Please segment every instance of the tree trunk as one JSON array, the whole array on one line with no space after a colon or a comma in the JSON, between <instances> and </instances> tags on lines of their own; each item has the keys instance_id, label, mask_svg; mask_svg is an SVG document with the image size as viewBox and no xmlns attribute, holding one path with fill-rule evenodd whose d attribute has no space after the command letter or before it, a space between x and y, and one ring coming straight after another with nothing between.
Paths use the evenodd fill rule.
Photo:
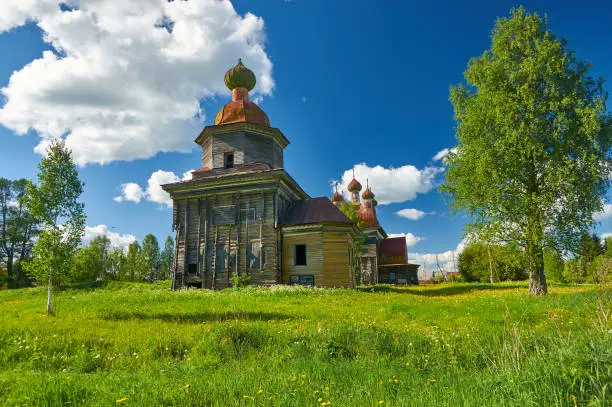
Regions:
<instances>
[{"instance_id":1,"label":"tree trunk","mask_svg":"<svg viewBox=\"0 0 612 407\"><path fill-rule=\"evenodd\" d=\"M490 248L490 244L487 244L488 254L489 263L490 279L490 283L494 283L493 269L492 262L491 252Z\"/></svg>"},{"instance_id":2,"label":"tree trunk","mask_svg":"<svg viewBox=\"0 0 612 407\"><path fill-rule=\"evenodd\" d=\"M52 280L50 276L49 275L48 288L47 308L47 315L51 315L53 314L52 307Z\"/></svg>"},{"instance_id":3,"label":"tree trunk","mask_svg":"<svg viewBox=\"0 0 612 407\"><path fill-rule=\"evenodd\" d=\"M17 288L18 284L17 278L14 278L13 273L13 264L14 260L12 255L10 254L8 255L7 256L7 263L6 263L8 279L8 287L9 289L13 288Z\"/></svg>"},{"instance_id":4,"label":"tree trunk","mask_svg":"<svg viewBox=\"0 0 612 407\"><path fill-rule=\"evenodd\" d=\"M529 271L530 284L529 287L529 294L534 295L547 295L547 285L544 270L544 260L542 242L542 238L543 232L540 219L530 221L530 228L528 241Z\"/></svg>"}]
</instances>

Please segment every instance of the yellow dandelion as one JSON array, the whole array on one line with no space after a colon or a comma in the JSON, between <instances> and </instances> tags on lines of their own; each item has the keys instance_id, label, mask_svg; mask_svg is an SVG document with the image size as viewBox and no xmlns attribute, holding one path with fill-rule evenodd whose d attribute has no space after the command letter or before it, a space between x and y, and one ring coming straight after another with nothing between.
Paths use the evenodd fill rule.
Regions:
<instances>
[{"instance_id":1,"label":"yellow dandelion","mask_svg":"<svg viewBox=\"0 0 612 407\"><path fill-rule=\"evenodd\" d=\"M71 376L66 376L66 380L68 381L71 380Z\"/></svg>"},{"instance_id":2,"label":"yellow dandelion","mask_svg":"<svg viewBox=\"0 0 612 407\"><path fill-rule=\"evenodd\" d=\"M385 401L383 400L379 400L378 404L381 405L385 403Z\"/></svg>"},{"instance_id":3,"label":"yellow dandelion","mask_svg":"<svg viewBox=\"0 0 612 407\"><path fill-rule=\"evenodd\" d=\"M259 395L263 394L263 391L264 390L260 389L257 394Z\"/></svg>"},{"instance_id":4,"label":"yellow dandelion","mask_svg":"<svg viewBox=\"0 0 612 407\"><path fill-rule=\"evenodd\" d=\"M318 398L317 401L318 402L320 403L324 400L322 398Z\"/></svg>"},{"instance_id":5,"label":"yellow dandelion","mask_svg":"<svg viewBox=\"0 0 612 407\"><path fill-rule=\"evenodd\" d=\"M250 395L245 394L244 396L243 394L243 398L245 398L245 399L250 397L248 396Z\"/></svg>"},{"instance_id":6,"label":"yellow dandelion","mask_svg":"<svg viewBox=\"0 0 612 407\"><path fill-rule=\"evenodd\" d=\"M116 401L117 404L120 404L126 402L128 399L125 397L118 399Z\"/></svg>"}]
</instances>

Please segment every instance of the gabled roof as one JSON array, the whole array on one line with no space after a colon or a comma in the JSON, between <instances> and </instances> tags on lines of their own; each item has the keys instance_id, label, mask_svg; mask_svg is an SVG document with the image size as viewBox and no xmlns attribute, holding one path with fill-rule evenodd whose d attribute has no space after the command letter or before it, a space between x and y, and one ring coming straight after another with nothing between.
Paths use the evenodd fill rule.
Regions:
<instances>
[{"instance_id":1,"label":"gabled roof","mask_svg":"<svg viewBox=\"0 0 612 407\"><path fill-rule=\"evenodd\" d=\"M379 254L389 257L402 256L406 256L407 250L405 237L394 237L392 238L387 238L381 241L379 248Z\"/></svg>"},{"instance_id":2,"label":"gabled roof","mask_svg":"<svg viewBox=\"0 0 612 407\"><path fill-rule=\"evenodd\" d=\"M260 171L266 171L274 169L270 165L264 162L255 162L248 164L237 164L230 168L217 168L211 169L207 167L192 171L193 179L197 179L204 178L214 177L222 175L233 174L245 172Z\"/></svg>"},{"instance_id":3,"label":"gabled roof","mask_svg":"<svg viewBox=\"0 0 612 407\"><path fill-rule=\"evenodd\" d=\"M291 205L281 223L288 226L322 223L340 223L350 225L354 223L348 218L326 197L318 197L309 199L297 201Z\"/></svg>"}]
</instances>

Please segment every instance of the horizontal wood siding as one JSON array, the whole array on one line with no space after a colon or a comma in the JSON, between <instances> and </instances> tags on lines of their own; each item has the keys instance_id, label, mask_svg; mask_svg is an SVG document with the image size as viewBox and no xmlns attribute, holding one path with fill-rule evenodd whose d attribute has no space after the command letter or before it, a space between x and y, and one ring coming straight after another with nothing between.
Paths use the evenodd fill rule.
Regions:
<instances>
[{"instance_id":1,"label":"horizontal wood siding","mask_svg":"<svg viewBox=\"0 0 612 407\"><path fill-rule=\"evenodd\" d=\"M353 244L353 240L348 232L324 231L323 236L324 256L325 260L324 265L324 274L323 285L326 287L341 287L348 288L353 286L352 270L350 262L349 247Z\"/></svg>"},{"instance_id":2,"label":"horizontal wood siding","mask_svg":"<svg viewBox=\"0 0 612 407\"><path fill-rule=\"evenodd\" d=\"M282 284L289 284L289 276L294 275L314 275L315 286L323 286L324 277L323 273L324 269L323 235L321 231L303 233L287 233L283 235L282 242ZM299 244L306 244L307 266L295 266L295 246Z\"/></svg>"}]
</instances>

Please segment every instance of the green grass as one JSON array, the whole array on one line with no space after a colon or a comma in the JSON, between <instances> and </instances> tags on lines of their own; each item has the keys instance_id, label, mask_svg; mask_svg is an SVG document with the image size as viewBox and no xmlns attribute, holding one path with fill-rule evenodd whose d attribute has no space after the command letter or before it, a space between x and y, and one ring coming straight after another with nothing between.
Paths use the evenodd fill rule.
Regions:
<instances>
[{"instance_id":1,"label":"green grass","mask_svg":"<svg viewBox=\"0 0 612 407\"><path fill-rule=\"evenodd\" d=\"M172 293L168 282L152 285L133 283L111 283L105 286L75 287L59 292L57 316L45 317L45 289L34 288L0 292L0 405L177 406L381 406L444 406L609 406L612 402L612 330L606 315L610 310L609 293L592 287L552 287L547 298L529 298L525 284L456 284L399 288L386 286L359 290L324 290L289 287L253 288L216 292L193 290Z\"/></svg>"}]
</instances>

